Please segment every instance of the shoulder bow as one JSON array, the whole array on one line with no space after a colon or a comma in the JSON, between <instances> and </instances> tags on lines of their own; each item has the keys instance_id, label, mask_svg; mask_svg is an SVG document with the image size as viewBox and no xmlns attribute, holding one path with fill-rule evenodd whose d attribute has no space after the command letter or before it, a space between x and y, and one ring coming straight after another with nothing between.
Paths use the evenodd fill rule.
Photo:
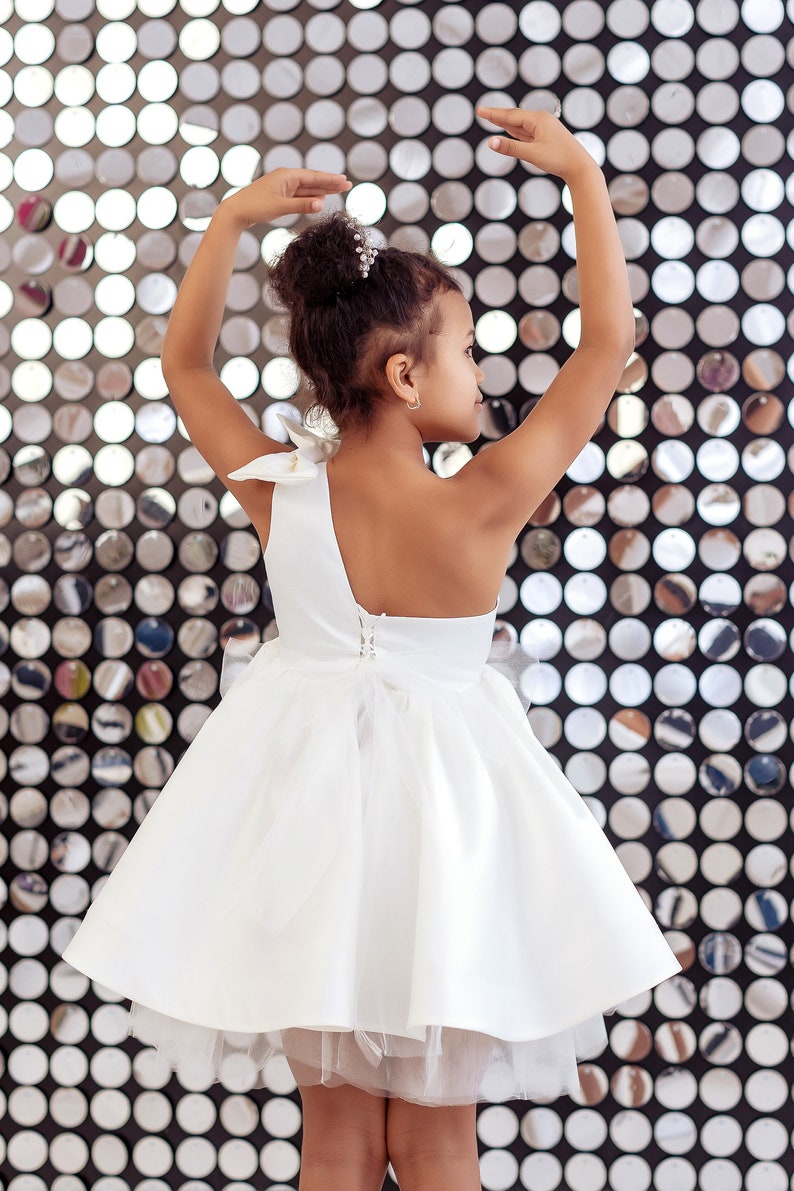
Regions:
<instances>
[{"instance_id":1,"label":"shoulder bow","mask_svg":"<svg viewBox=\"0 0 794 1191\"><path fill-rule=\"evenodd\" d=\"M295 451L270 453L258 457L227 474L232 480L259 479L283 483L303 483L318 476L317 463L332 456L339 447L339 439L320 436L309 428L298 424L294 419L277 411L277 416L290 439L296 446Z\"/></svg>"}]
</instances>

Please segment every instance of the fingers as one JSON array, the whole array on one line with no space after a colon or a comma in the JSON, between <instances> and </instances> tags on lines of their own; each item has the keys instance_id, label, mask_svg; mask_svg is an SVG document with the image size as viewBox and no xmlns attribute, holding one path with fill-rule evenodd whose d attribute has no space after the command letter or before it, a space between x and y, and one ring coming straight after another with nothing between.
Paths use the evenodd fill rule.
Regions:
<instances>
[{"instance_id":1,"label":"fingers","mask_svg":"<svg viewBox=\"0 0 794 1191\"><path fill-rule=\"evenodd\" d=\"M488 144L490 148L506 156L519 157L518 146L524 142L508 138L502 138L494 136L488 139Z\"/></svg>"},{"instance_id":2,"label":"fingers","mask_svg":"<svg viewBox=\"0 0 794 1191\"><path fill-rule=\"evenodd\" d=\"M522 127L527 117L531 117L536 114L523 109L509 108L495 108L478 106L476 110L478 114L490 122L505 127Z\"/></svg>"},{"instance_id":3,"label":"fingers","mask_svg":"<svg viewBox=\"0 0 794 1191\"><path fill-rule=\"evenodd\" d=\"M348 189L352 186L352 182L343 174L326 172L302 168L294 172L301 176L301 187L304 192L317 194L328 193L336 193ZM313 188L310 192L309 188Z\"/></svg>"},{"instance_id":4,"label":"fingers","mask_svg":"<svg viewBox=\"0 0 794 1191\"><path fill-rule=\"evenodd\" d=\"M302 184L297 186L294 192L297 197L315 197L338 192L329 188L323 188L307 186ZM347 189L353 184L348 182L348 186L342 189Z\"/></svg>"}]
</instances>

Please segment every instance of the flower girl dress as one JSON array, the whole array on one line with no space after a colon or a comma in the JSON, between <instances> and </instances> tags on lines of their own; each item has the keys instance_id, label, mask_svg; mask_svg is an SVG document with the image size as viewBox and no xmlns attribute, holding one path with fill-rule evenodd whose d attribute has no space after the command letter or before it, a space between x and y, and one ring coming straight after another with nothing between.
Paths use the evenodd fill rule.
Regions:
<instances>
[{"instance_id":1,"label":"flower girl dress","mask_svg":"<svg viewBox=\"0 0 794 1191\"><path fill-rule=\"evenodd\" d=\"M453 619L375 615L356 603L335 537L325 463L335 444L284 417L295 451L260 456L228 476L275 481L271 528L264 559L279 635L249 648L232 640L224 652L220 701L192 740L111 872L95 886L93 901L62 955L68 963L114 994L130 999L129 1033L155 1048L184 1081L266 1087L269 1060L286 1055L304 1083L350 1082L373 1093L433 1105L554 1097L579 1088L577 1061L598 1056L606 1047L605 1013L681 971L680 964L591 810L535 736L513 683L490 659L496 611Z\"/></svg>"}]
</instances>

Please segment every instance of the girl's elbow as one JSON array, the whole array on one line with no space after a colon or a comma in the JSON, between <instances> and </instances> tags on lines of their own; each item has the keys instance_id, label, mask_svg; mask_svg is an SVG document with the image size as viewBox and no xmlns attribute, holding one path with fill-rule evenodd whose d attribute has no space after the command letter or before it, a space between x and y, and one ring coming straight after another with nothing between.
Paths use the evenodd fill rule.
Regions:
<instances>
[{"instance_id":1,"label":"girl's elbow","mask_svg":"<svg viewBox=\"0 0 794 1191\"><path fill-rule=\"evenodd\" d=\"M621 342L620 348L617 354L622 358L624 366L635 350L636 345L636 341L634 325L633 323L630 331Z\"/></svg>"},{"instance_id":2,"label":"girl's elbow","mask_svg":"<svg viewBox=\"0 0 794 1191\"><path fill-rule=\"evenodd\" d=\"M634 328L632 324L631 334L625 334L617 327L611 327L598 335L582 336L577 349L591 358L598 357L604 365L612 365L622 370L625 366L635 349L635 339Z\"/></svg>"},{"instance_id":3,"label":"girl's elbow","mask_svg":"<svg viewBox=\"0 0 794 1191\"><path fill-rule=\"evenodd\" d=\"M183 374L192 367L198 367L192 362L181 360L177 357L173 351L166 351L164 344L160 356L160 364L164 379L168 383L169 379L173 381L181 374Z\"/></svg>"},{"instance_id":4,"label":"girl's elbow","mask_svg":"<svg viewBox=\"0 0 794 1191\"><path fill-rule=\"evenodd\" d=\"M624 366L636 348L636 323L632 312L629 320L624 319L616 322L607 339L606 347L615 357L621 366Z\"/></svg>"}]
</instances>

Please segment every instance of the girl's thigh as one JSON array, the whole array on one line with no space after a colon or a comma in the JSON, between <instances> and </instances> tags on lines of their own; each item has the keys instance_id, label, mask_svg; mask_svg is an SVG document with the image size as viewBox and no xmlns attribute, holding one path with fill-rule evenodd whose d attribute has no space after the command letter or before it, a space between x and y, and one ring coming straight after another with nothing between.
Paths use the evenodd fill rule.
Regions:
<instances>
[{"instance_id":1,"label":"girl's thigh","mask_svg":"<svg viewBox=\"0 0 794 1191\"><path fill-rule=\"evenodd\" d=\"M437 1156L476 1153L476 1104L435 1106L420 1105L397 1098L389 1099L387 1111L387 1145L390 1157L396 1168L398 1163Z\"/></svg>"}]
</instances>

